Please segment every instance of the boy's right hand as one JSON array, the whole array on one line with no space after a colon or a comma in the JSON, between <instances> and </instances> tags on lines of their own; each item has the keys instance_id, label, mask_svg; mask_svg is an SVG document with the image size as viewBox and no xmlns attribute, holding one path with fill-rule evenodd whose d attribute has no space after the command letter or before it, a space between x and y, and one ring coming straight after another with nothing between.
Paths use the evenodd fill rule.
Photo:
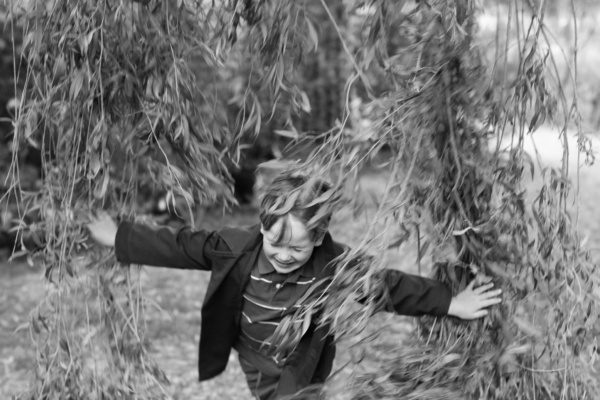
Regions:
<instances>
[{"instance_id":1,"label":"boy's right hand","mask_svg":"<svg viewBox=\"0 0 600 400\"><path fill-rule=\"evenodd\" d=\"M107 212L101 212L100 213L92 217L89 223L87 224L87 228L92 238L98 243L104 246L114 247L117 230L117 225Z\"/></svg>"}]
</instances>

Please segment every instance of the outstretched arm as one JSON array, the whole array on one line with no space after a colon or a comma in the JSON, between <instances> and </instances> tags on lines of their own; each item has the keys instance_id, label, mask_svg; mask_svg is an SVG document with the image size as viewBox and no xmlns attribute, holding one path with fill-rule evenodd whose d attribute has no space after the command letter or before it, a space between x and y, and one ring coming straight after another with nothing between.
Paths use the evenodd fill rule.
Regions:
<instances>
[{"instance_id":1,"label":"outstretched arm","mask_svg":"<svg viewBox=\"0 0 600 400\"><path fill-rule=\"evenodd\" d=\"M387 309L401 315L418 316L425 315L442 316L449 315L468 320L479 318L487 315L486 308L501 302L500 296L501 289L492 290L494 284L490 283L474 288L475 281L471 282L464 290L453 297L450 287L440 281L415 275L405 273L395 270L385 270L385 282L390 300L385 304Z\"/></svg>"},{"instance_id":2,"label":"outstretched arm","mask_svg":"<svg viewBox=\"0 0 600 400\"><path fill-rule=\"evenodd\" d=\"M127 264L131 263L185 269L196 269L209 270L211 266L210 256L220 240L218 235L203 230L195 231L186 227L177 230L166 227L152 227L142 224L137 224L129 222L122 222L118 225L107 213L102 212L91 219L87 226L89 232L94 241L104 246L113 247L118 261Z\"/></svg>"},{"instance_id":3,"label":"outstretched arm","mask_svg":"<svg viewBox=\"0 0 600 400\"><path fill-rule=\"evenodd\" d=\"M491 283L474 288L475 281L472 281L465 289L452 298L448 311L448 315L454 316L466 320L470 320L483 317L488 314L486 308L501 302L500 294L502 289L490 290L495 286Z\"/></svg>"}]
</instances>

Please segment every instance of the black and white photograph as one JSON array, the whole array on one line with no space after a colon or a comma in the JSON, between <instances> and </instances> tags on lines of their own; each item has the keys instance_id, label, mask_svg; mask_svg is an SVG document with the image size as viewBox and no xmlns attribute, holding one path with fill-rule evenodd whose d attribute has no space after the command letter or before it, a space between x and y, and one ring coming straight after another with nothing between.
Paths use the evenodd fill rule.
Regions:
<instances>
[{"instance_id":1,"label":"black and white photograph","mask_svg":"<svg viewBox=\"0 0 600 400\"><path fill-rule=\"evenodd\" d=\"M0 400L600 400L600 169L597 159L600 135L600 1L591 0L1 0L0 5Z\"/></svg>"}]
</instances>

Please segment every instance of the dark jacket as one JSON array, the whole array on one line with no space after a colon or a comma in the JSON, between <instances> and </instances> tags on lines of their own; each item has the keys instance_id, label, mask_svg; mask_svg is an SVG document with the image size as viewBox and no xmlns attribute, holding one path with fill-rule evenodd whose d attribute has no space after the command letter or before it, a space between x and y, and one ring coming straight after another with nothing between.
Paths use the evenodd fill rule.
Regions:
<instances>
[{"instance_id":1,"label":"dark jacket","mask_svg":"<svg viewBox=\"0 0 600 400\"><path fill-rule=\"evenodd\" d=\"M151 228L144 225L125 222L120 224L116 238L115 251L119 262L187 269L210 270L211 275L202 309L202 313L198 368L200 381L209 379L221 373L226 367L231 350L238 336L242 305L242 296L252 269L262 248L262 238L259 225L246 228L225 228L219 231L194 231L186 227L176 231L169 228ZM303 337L297 348L286 360L280 379L278 391L279 395L292 394L312 383L323 383L331 371L335 354L335 347L327 326L312 326ZM385 278L389 292L391 305L396 313L407 315L446 315L451 299L451 291L447 286L437 281L403 273L399 271L387 270ZM332 276L335 271L330 261L342 253L344 249L327 234L321 246L314 248L313 261L318 272L317 280Z\"/></svg>"}]
</instances>

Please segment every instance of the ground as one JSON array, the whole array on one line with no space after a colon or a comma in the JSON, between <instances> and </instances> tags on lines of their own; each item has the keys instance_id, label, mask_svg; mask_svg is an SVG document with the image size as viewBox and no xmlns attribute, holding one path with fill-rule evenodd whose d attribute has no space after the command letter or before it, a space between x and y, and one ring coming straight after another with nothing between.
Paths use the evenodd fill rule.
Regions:
<instances>
[{"instance_id":1,"label":"ground","mask_svg":"<svg viewBox=\"0 0 600 400\"><path fill-rule=\"evenodd\" d=\"M154 300L159 307L150 308L148 314L149 339L153 346L153 357L169 377L171 384L168 390L173 399L189 400L246 399L250 397L237 361L233 356L226 372L217 378L203 383L197 383L196 363L201 303L208 277L207 273L171 270L160 268L145 268L141 278L145 295ZM30 312L44 296L44 280L40 270L29 266L26 260L21 259L0 265L0 399L8 399L27 388L29 372L35 367L35 349L26 327ZM340 390L352 372L375 366L377 355L400 343L411 332L414 322L408 318L380 315L373 321L371 330L381 332L379 338L369 344L350 347L348 343L341 344L336 366L340 368L346 365L333 380L329 398L339 400L349 398ZM597 216L597 200L600 196L600 164L581 167L578 180L579 184L578 222L580 235L587 238L587 246L596 257L600 252L600 221ZM560 161L561 149L556 136L548 132L542 132L535 135L539 153L546 164L555 164ZM359 234L356 223L349 214L339 213L333 221L332 233L336 239L351 244L356 242ZM231 216L232 223L247 223L251 218L251 212ZM415 272L411 265L412 256L403 254L401 268ZM375 177L370 177L365 181L376 188L382 182ZM352 362L365 356L367 361L359 364ZM533 192L535 185L533 181L527 189ZM532 153L534 149L528 143L528 147ZM573 155L572 166L576 162Z\"/></svg>"}]
</instances>

